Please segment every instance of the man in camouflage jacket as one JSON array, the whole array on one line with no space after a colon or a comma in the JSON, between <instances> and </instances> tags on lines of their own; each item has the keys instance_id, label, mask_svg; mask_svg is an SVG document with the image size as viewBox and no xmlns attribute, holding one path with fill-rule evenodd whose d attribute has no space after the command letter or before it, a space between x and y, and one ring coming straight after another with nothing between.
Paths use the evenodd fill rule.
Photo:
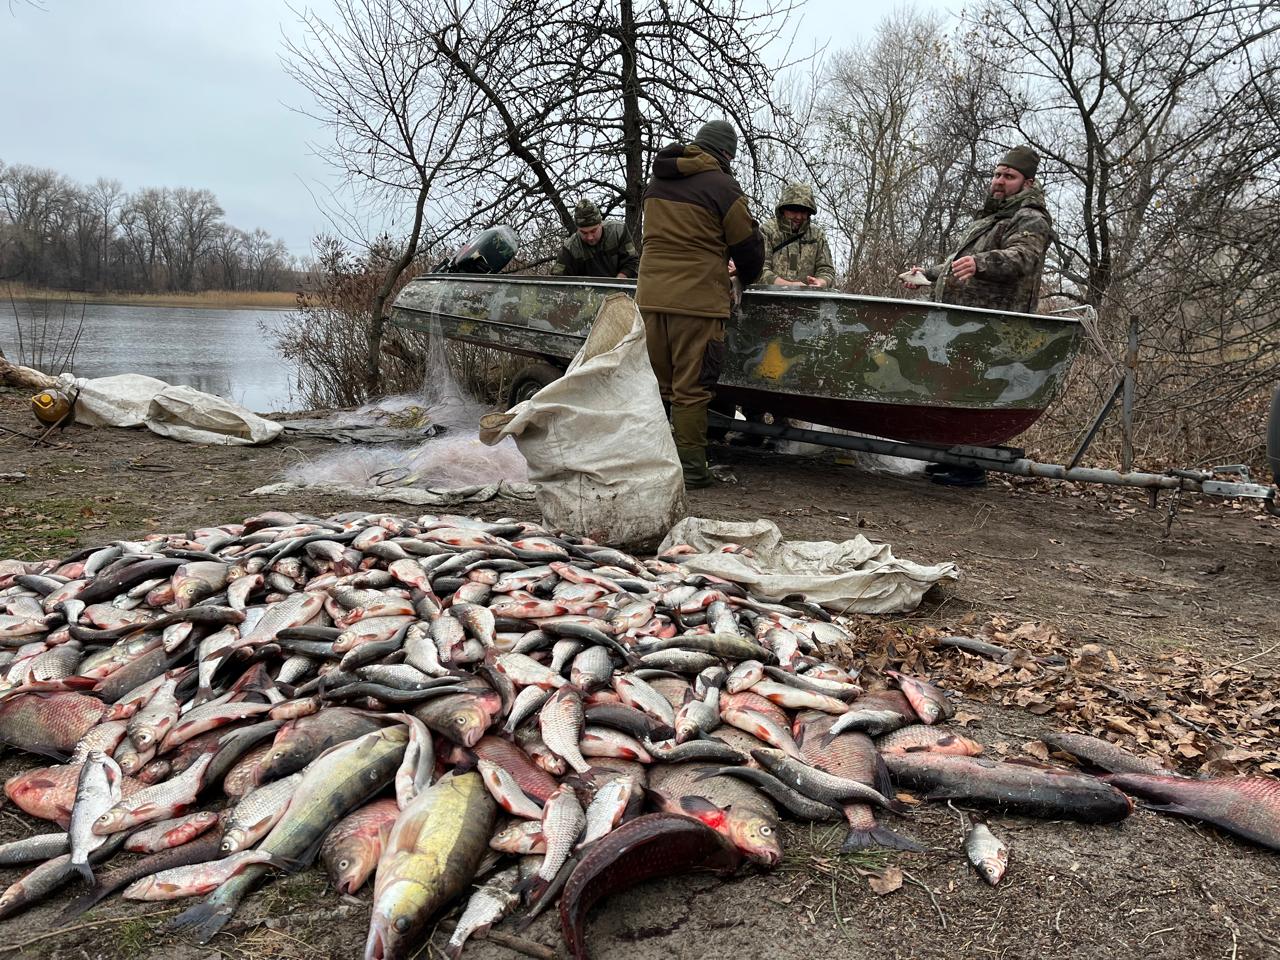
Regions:
<instances>
[{"instance_id":1,"label":"man in camouflage jacket","mask_svg":"<svg viewBox=\"0 0 1280 960\"><path fill-rule=\"evenodd\" d=\"M932 283L934 301L1003 311L1034 312L1039 302L1041 277L1047 249L1054 235L1042 188L1035 181L1040 158L1030 147L1020 145L1008 151L992 173L988 197L977 219L967 228L951 257L921 270ZM985 485L985 470L932 464L925 468L934 482L949 486L974 487ZM913 288L924 286L904 279L904 285Z\"/></svg>"},{"instance_id":2,"label":"man in camouflage jacket","mask_svg":"<svg viewBox=\"0 0 1280 960\"><path fill-rule=\"evenodd\" d=\"M775 210L775 218L760 224L765 246L765 266L758 285L822 288L831 287L837 279L824 231L811 222L817 211L811 188L807 184L791 183L784 187Z\"/></svg>"},{"instance_id":3,"label":"man in camouflage jacket","mask_svg":"<svg viewBox=\"0 0 1280 960\"><path fill-rule=\"evenodd\" d=\"M577 231L565 240L551 272L555 275L598 277L636 278L640 258L634 244L622 223L615 221L603 221L598 207L589 199L581 199L576 207L574 214Z\"/></svg>"},{"instance_id":4,"label":"man in camouflage jacket","mask_svg":"<svg viewBox=\"0 0 1280 960\"><path fill-rule=\"evenodd\" d=\"M938 302L1008 311L1034 312L1037 307L1046 252L1054 234L1043 191L1035 180L1040 157L1027 146L1013 147L995 168L990 184L990 194L978 217L966 230L956 248L947 259L923 269L924 274L933 284L933 299ZM922 286L904 281L909 288Z\"/></svg>"},{"instance_id":5,"label":"man in camouflage jacket","mask_svg":"<svg viewBox=\"0 0 1280 960\"><path fill-rule=\"evenodd\" d=\"M644 193L642 254L635 298L645 322L648 352L663 400L670 403L673 433L687 488L705 487L714 482L706 462L708 411L725 357L725 326L731 312L732 269L742 284L749 285L759 277L765 255L760 231L730 166L737 149L737 131L725 120L705 123L691 143L670 145L660 150L654 159L651 178Z\"/></svg>"}]
</instances>

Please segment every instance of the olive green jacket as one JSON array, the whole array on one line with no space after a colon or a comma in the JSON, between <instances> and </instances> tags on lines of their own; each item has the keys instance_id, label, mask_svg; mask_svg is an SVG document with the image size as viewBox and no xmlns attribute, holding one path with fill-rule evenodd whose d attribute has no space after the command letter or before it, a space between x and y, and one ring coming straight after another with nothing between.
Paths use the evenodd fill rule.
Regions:
<instances>
[{"instance_id":1,"label":"olive green jacket","mask_svg":"<svg viewBox=\"0 0 1280 960\"><path fill-rule=\"evenodd\" d=\"M621 274L633 278L637 275L639 256L631 239L622 223L617 221L605 221L602 225L602 233L600 239L594 246L586 244L577 231L564 241L558 257L551 271L553 275L560 275L613 278Z\"/></svg>"}]
</instances>

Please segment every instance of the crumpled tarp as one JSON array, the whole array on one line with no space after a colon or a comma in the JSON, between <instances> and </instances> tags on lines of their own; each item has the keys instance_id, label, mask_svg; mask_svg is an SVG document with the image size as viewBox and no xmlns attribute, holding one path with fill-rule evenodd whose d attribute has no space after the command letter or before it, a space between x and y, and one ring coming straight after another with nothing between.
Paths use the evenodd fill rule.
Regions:
<instances>
[{"instance_id":1,"label":"crumpled tarp","mask_svg":"<svg viewBox=\"0 0 1280 960\"><path fill-rule=\"evenodd\" d=\"M75 399L75 422L88 426L145 427L158 434L184 442L225 445L261 445L275 440L283 430L280 424L263 418L228 400L187 386L172 385L155 378L134 374L88 379L62 374L58 386Z\"/></svg>"},{"instance_id":2,"label":"crumpled tarp","mask_svg":"<svg viewBox=\"0 0 1280 960\"><path fill-rule=\"evenodd\" d=\"M777 600L791 594L803 594L834 613L897 613L916 609L925 593L938 582L959 580L959 568L952 562L924 565L894 557L888 544L873 544L861 535L839 543L824 541L787 541L772 521L732 522L689 517L674 525L663 542L660 553L682 543L694 548L697 553L678 558L683 569L740 583L762 598ZM754 555L718 552L730 543L749 548Z\"/></svg>"},{"instance_id":3,"label":"crumpled tarp","mask_svg":"<svg viewBox=\"0 0 1280 960\"><path fill-rule=\"evenodd\" d=\"M275 496L303 492L387 502L398 502L421 506L450 506L496 500L533 501L536 491L535 484L504 481L495 483L455 488L425 488L409 486L362 486L333 483L307 483L279 482L254 489L250 495Z\"/></svg>"}]
</instances>

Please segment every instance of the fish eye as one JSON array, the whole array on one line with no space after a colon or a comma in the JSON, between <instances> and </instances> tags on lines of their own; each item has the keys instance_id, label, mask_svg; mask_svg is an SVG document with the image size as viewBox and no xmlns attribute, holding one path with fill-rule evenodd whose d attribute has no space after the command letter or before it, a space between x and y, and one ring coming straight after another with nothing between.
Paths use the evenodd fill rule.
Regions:
<instances>
[{"instance_id":1,"label":"fish eye","mask_svg":"<svg viewBox=\"0 0 1280 960\"><path fill-rule=\"evenodd\" d=\"M465 716L457 716L454 720L455 724L461 725L465 724L466 720Z\"/></svg>"},{"instance_id":2,"label":"fish eye","mask_svg":"<svg viewBox=\"0 0 1280 960\"><path fill-rule=\"evenodd\" d=\"M772 836L773 830L771 827L766 825L759 828L759 833L764 836Z\"/></svg>"},{"instance_id":3,"label":"fish eye","mask_svg":"<svg viewBox=\"0 0 1280 960\"><path fill-rule=\"evenodd\" d=\"M409 929L410 923L409 919L405 916L401 916L396 918L393 925L398 932L405 933Z\"/></svg>"},{"instance_id":4,"label":"fish eye","mask_svg":"<svg viewBox=\"0 0 1280 960\"><path fill-rule=\"evenodd\" d=\"M345 871L350 865L349 860L344 858L338 862L338 867L340 871Z\"/></svg>"}]
</instances>

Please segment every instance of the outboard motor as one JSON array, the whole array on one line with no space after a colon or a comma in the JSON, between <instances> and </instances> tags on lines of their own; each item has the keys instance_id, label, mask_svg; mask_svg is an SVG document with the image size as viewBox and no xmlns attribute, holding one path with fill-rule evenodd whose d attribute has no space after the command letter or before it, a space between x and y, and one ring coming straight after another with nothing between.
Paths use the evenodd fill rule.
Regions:
<instances>
[{"instance_id":1,"label":"outboard motor","mask_svg":"<svg viewBox=\"0 0 1280 960\"><path fill-rule=\"evenodd\" d=\"M469 241L451 258L437 267L437 272L492 274L498 273L515 257L519 242L518 237L513 229L505 225L499 225L484 230Z\"/></svg>"}]
</instances>

